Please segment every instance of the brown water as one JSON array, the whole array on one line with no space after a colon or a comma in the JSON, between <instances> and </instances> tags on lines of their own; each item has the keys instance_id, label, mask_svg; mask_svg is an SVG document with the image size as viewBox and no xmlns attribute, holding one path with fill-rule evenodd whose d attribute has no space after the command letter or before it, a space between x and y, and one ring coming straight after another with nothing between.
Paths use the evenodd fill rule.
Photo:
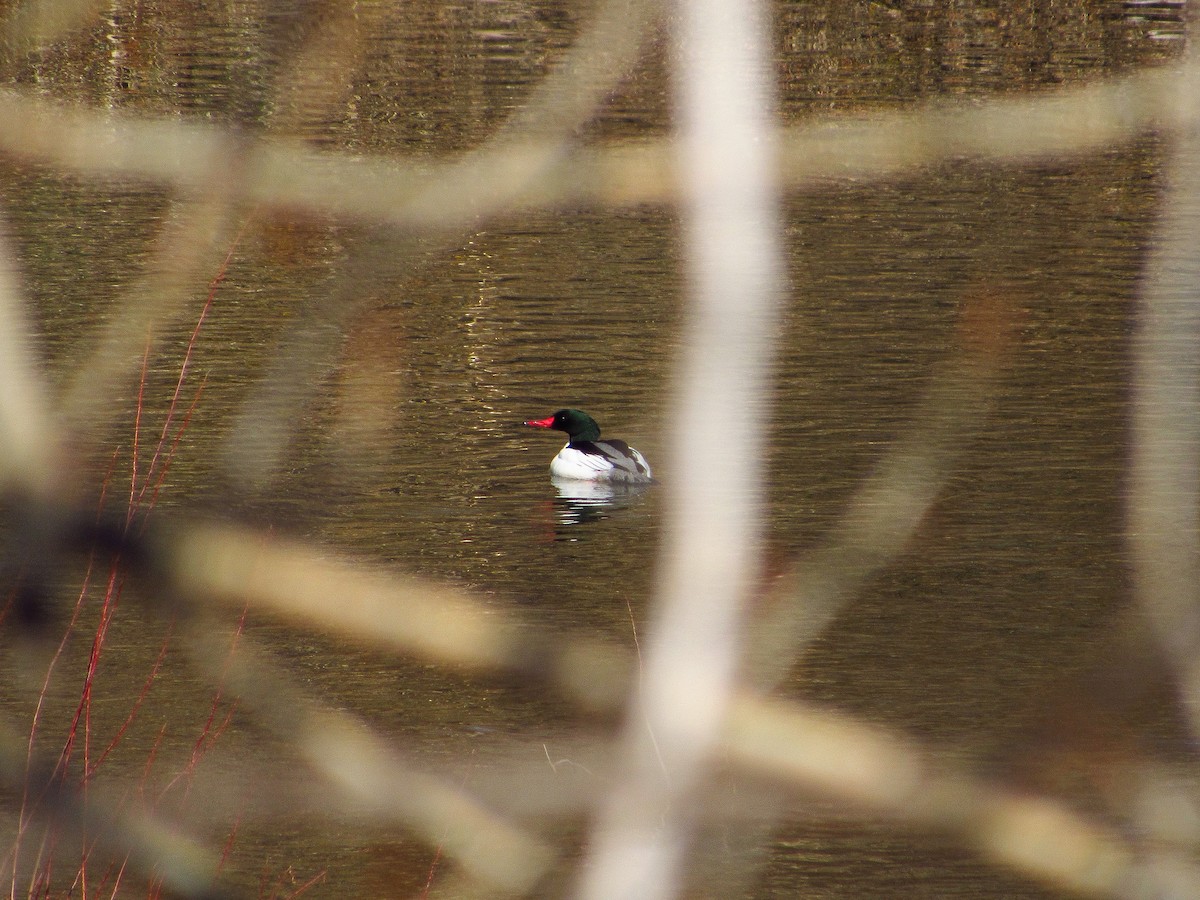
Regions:
<instances>
[{"instance_id":1,"label":"brown water","mask_svg":"<svg viewBox=\"0 0 1200 900\"><path fill-rule=\"evenodd\" d=\"M836 186L787 201L791 294L770 421L769 566L820 540L851 492L905 424L935 365L952 351L958 312L980 286L1004 291L1020 309L1022 332L992 417L913 547L841 616L790 680L787 690L945 744L965 761L1001 756L1047 695L1088 663L1129 593L1120 534L1131 308L1156 201L1157 145L1151 140L1038 170L957 164L882 184ZM232 492L220 467L225 435L281 332L370 239L359 228L259 220L242 235L201 332L187 387L205 386L159 502L174 510L223 508L409 570L496 593L540 623L606 635L628 646L649 615L662 492L672 489L664 421L683 308L675 219L670 211L535 213L411 253L349 324L339 366L297 428L284 474L261 496ZM988 95L1110 75L1172 56L1180 27L1168 10L1150 17L1119 4L959 5L916 11L880 4L790 3L776 9L783 110L789 121L947 94ZM581 25L574 7L501 3L363 11L368 53L336 114L300 121L293 130L336 149L441 153L473 145L504 117ZM8 65L9 78L69 97L249 124L270 123L269 87L291 41L308 27L289 4L115 4L107 20L60 51ZM420 758L446 766L468 785L494 754L531 740L557 755L575 723L570 709L551 697L478 682L252 619L247 631L270 644L305 691L362 716ZM133 280L164 210L162 196L128 185L91 182L0 162L0 182L52 378L64 378ZM959 897L1042 896L1040 890L941 843L874 828L802 820L781 829L750 896ZM327 871L314 896L394 896L418 891L435 860L431 848L395 835L362 833L355 823L316 828L301 818L241 825L231 858L252 893L290 867L299 880ZM546 469L560 441L517 423L576 405L646 453L663 485L612 506L558 497ZM138 720L108 765L136 773L165 728L161 771L178 770L207 717L213 690L171 649ZM165 622L127 603L113 623L92 701L100 745L127 714L164 642ZM663 132L667 107L661 58L649 60L591 129L594 138ZM89 610L59 668L41 739L55 749L76 699L95 614ZM289 750L240 713L203 764L233 773L246 757L293 765ZM159 427L189 332L206 299L198 292L190 322L153 363L147 392L150 427ZM97 482L119 449L111 505L120 507L133 423L118 418L94 459ZM28 689L5 704L27 721L34 692ZM1143 739L1168 745L1169 731L1149 729Z\"/></svg>"}]
</instances>

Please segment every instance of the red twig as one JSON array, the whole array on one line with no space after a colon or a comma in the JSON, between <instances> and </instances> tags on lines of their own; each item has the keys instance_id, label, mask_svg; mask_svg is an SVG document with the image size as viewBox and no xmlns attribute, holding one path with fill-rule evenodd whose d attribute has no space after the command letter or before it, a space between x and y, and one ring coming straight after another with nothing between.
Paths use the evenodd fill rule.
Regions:
<instances>
[{"instance_id":1,"label":"red twig","mask_svg":"<svg viewBox=\"0 0 1200 900\"><path fill-rule=\"evenodd\" d=\"M442 854L443 848L440 842L435 850L435 854L430 866L426 882L421 894L421 898L427 898L434 880ZM471 767L464 772L461 782L461 786L465 787L471 774ZM474 750L472 750L470 755L474 757Z\"/></svg>"},{"instance_id":2,"label":"red twig","mask_svg":"<svg viewBox=\"0 0 1200 900\"><path fill-rule=\"evenodd\" d=\"M178 447L201 397L207 381L207 375L202 380L190 405L180 425L175 434L170 447L158 472L148 504L146 509L152 509L156 503L159 493L176 453ZM142 497L139 493L139 502Z\"/></svg>"},{"instance_id":3,"label":"red twig","mask_svg":"<svg viewBox=\"0 0 1200 900\"><path fill-rule=\"evenodd\" d=\"M30 770L39 726L52 677L69 639L74 631L90 582L93 560L89 558L82 586L70 620L47 668L39 693L32 718L27 746L26 769L27 776ZM30 799L28 777L26 777L19 809L17 831L10 853L13 860L12 881L10 891L12 897L16 897L17 862L23 837L32 817L33 811L40 803L41 797ZM60 757L60 766L65 762ZM32 884L30 894L34 893Z\"/></svg>"},{"instance_id":4,"label":"red twig","mask_svg":"<svg viewBox=\"0 0 1200 900\"><path fill-rule=\"evenodd\" d=\"M145 793L145 787L152 769L167 733L167 727L164 723L160 728L143 767L143 771L139 787L139 795L144 801Z\"/></svg>"},{"instance_id":5,"label":"red twig","mask_svg":"<svg viewBox=\"0 0 1200 900\"><path fill-rule=\"evenodd\" d=\"M111 900L115 900L118 895L118 893L128 862L127 857L121 864L114 879L112 892L110 896Z\"/></svg>"},{"instance_id":6,"label":"red twig","mask_svg":"<svg viewBox=\"0 0 1200 900\"><path fill-rule=\"evenodd\" d=\"M286 900L293 900L305 893L317 884L323 882L327 876L327 870L322 870L287 895Z\"/></svg>"},{"instance_id":7,"label":"red twig","mask_svg":"<svg viewBox=\"0 0 1200 900\"><path fill-rule=\"evenodd\" d=\"M205 389L206 379L202 379L189 406L176 427L179 404L198 338L245 229L244 223L212 281L203 307L191 333L167 413L153 456L144 473L140 472L143 422L149 373L150 342L143 358L133 425L129 497L126 528L140 507L153 508L179 446ZM164 663L171 639L170 630L129 714L99 755L92 759L91 700L108 631L118 607L124 579L119 559L113 559L79 698L58 757L56 775L63 778L78 744L82 722L82 772L79 786L85 794L89 782L132 727ZM32 764L34 749L52 676L74 631L91 584L94 557L89 557L83 583L72 617L48 667L31 722L27 751L27 770ZM110 890L113 897L119 893L127 862L108 869L97 883L87 870L92 845L85 837L71 892L85 898ZM217 722L223 691L217 688L207 720L180 777L190 777L199 761L230 723L236 703L230 704L225 716ZM57 838L54 829L46 829L36 854L25 897L49 897L53 889L51 876ZM12 865L10 897L19 897L17 882L22 843L41 797L30 797L27 790L21 801L16 837L7 855ZM102 512L118 456L115 452L103 480L97 514ZM144 767L142 783L146 782L165 735L165 727L159 734ZM295 892L294 897L324 877L323 873ZM150 897L161 891L161 882L148 885ZM223 859L229 854L238 827L234 826ZM7 615L14 593L0 611L0 622ZM244 616L236 634L241 635Z\"/></svg>"},{"instance_id":8,"label":"red twig","mask_svg":"<svg viewBox=\"0 0 1200 900\"><path fill-rule=\"evenodd\" d=\"M70 726L68 738L68 747L72 746L75 740L80 719L82 718L84 727L83 740L83 758L84 772L81 784L86 785L92 769L90 762L91 724L91 696L109 626L115 613L124 581L115 559L110 568L108 584L100 612L100 617L89 655L82 693Z\"/></svg>"},{"instance_id":9,"label":"red twig","mask_svg":"<svg viewBox=\"0 0 1200 900\"><path fill-rule=\"evenodd\" d=\"M197 339L203 324L212 306L218 287L223 281L234 253L249 222L248 218L235 237L224 260L209 285L209 291L203 308L189 339L172 398L157 446L146 475L146 480L138 497L139 504L145 491L145 483L149 483L151 476L155 471L173 421L186 375L189 368Z\"/></svg>"},{"instance_id":10,"label":"red twig","mask_svg":"<svg viewBox=\"0 0 1200 900\"><path fill-rule=\"evenodd\" d=\"M168 632L161 646L157 658L125 720L117 730L109 743L94 762L89 767L85 777L91 777L111 752L119 743L136 718L165 659L173 631L173 622L168 628Z\"/></svg>"},{"instance_id":11,"label":"red twig","mask_svg":"<svg viewBox=\"0 0 1200 900\"><path fill-rule=\"evenodd\" d=\"M421 893L421 898L428 898L438 867L442 853L442 846L440 843L436 848L434 857L431 863L426 882Z\"/></svg>"},{"instance_id":12,"label":"red twig","mask_svg":"<svg viewBox=\"0 0 1200 900\"><path fill-rule=\"evenodd\" d=\"M327 877L327 870L322 870L287 894L282 893L285 883L285 879L295 882L295 875L293 867L289 866L274 876L274 883L268 888L267 880L269 876L265 871L260 878L259 891L259 897L267 897L273 900L291 900L302 895Z\"/></svg>"},{"instance_id":13,"label":"red twig","mask_svg":"<svg viewBox=\"0 0 1200 900\"><path fill-rule=\"evenodd\" d=\"M89 555L79 595L64 634L47 667L30 726L29 738L27 744L26 772L31 768L36 739L51 681L69 639L73 635L90 586L95 556ZM48 897L54 846L57 840L52 832L47 832L43 838L27 896L34 897L44 892ZM23 839L35 811L43 797L29 798L27 778L21 802L16 836L10 852L14 865L9 896L16 897L17 864ZM56 775L63 778L71 755L78 724L78 709L56 765ZM96 516L100 515L117 459L115 452L101 485L101 493Z\"/></svg>"},{"instance_id":14,"label":"red twig","mask_svg":"<svg viewBox=\"0 0 1200 900\"><path fill-rule=\"evenodd\" d=\"M234 823L227 839L223 847L221 856L216 867L216 871L219 872L223 869L232 853L241 819L240 814Z\"/></svg>"},{"instance_id":15,"label":"red twig","mask_svg":"<svg viewBox=\"0 0 1200 900\"><path fill-rule=\"evenodd\" d=\"M223 696L226 677L231 660L244 629L247 609L244 608L211 702L208 716L195 742L189 759L183 768L166 786L159 796L164 796L180 781L186 781L183 793L184 799L188 795L195 770L202 758L219 738L228 726L237 707L237 700L230 703L222 720L214 726Z\"/></svg>"}]
</instances>

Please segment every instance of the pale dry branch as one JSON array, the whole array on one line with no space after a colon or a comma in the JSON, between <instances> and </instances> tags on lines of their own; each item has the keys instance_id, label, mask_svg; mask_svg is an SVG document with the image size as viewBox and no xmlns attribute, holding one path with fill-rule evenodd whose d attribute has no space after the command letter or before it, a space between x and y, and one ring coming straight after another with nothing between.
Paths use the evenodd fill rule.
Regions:
<instances>
[{"instance_id":1,"label":"pale dry branch","mask_svg":"<svg viewBox=\"0 0 1200 900\"><path fill-rule=\"evenodd\" d=\"M58 433L50 414L49 393L33 343L33 332L25 311L22 288L19 283L4 223L0 221L0 494L17 493L44 499L49 498L55 489L60 463Z\"/></svg>"},{"instance_id":2,"label":"pale dry branch","mask_svg":"<svg viewBox=\"0 0 1200 900\"><path fill-rule=\"evenodd\" d=\"M1006 295L1010 289L998 284L968 297L959 324L959 346L955 355L933 371L930 385L906 427L851 496L835 525L817 548L804 552L770 588L751 627L753 636L745 655L746 679L766 691L777 686L811 642L868 583L905 551L926 515L963 462L970 443L990 413L997 388L1015 343L1018 326L1018 297Z\"/></svg>"},{"instance_id":3,"label":"pale dry branch","mask_svg":"<svg viewBox=\"0 0 1200 900\"><path fill-rule=\"evenodd\" d=\"M1200 889L1200 871L1185 853L1150 855L1117 830L1091 820L1053 799L1018 791L975 778L959 768L937 760L912 740L831 712L746 695L732 706L724 744L730 764L778 778L804 792L855 804L863 815L879 815L909 825L949 832L980 853L982 857L1054 887L1088 895L1116 897L1195 896Z\"/></svg>"},{"instance_id":4,"label":"pale dry branch","mask_svg":"<svg viewBox=\"0 0 1200 900\"><path fill-rule=\"evenodd\" d=\"M463 160L402 159L317 151L298 141L267 137L245 146L244 203L258 207L422 230L454 228L483 216L505 217L526 209L585 205L624 206L673 203L680 197L679 176L669 138L563 151L561 145L541 136L514 135L472 153L468 171ZM838 182L886 179L944 163L968 160L1029 164L1088 153L1125 143L1151 130L1177 131L1196 121L1181 85L1191 71L1160 67L1122 78L1036 95L963 102L936 99L893 114L858 114L789 127L779 132L781 183L788 189L814 189ZM200 191L241 140L216 126L115 111L101 111L9 90L0 90L0 116L8 125L0 134L0 150L8 155L93 177L116 177L179 190Z\"/></svg>"},{"instance_id":5,"label":"pale dry branch","mask_svg":"<svg viewBox=\"0 0 1200 900\"><path fill-rule=\"evenodd\" d=\"M673 60L681 170L685 183L683 214L691 297L685 325L687 335L672 423L675 476L681 486L669 496L655 631L645 653L641 681L630 699L616 784L598 813L580 887L582 897L672 897L680 892L695 824L697 798L712 764L711 756L739 663L742 621L761 553L764 439L756 425L764 416L784 284L774 133L775 104L767 12L762 4L713 1L678 4L675 8Z\"/></svg>"},{"instance_id":6,"label":"pale dry branch","mask_svg":"<svg viewBox=\"0 0 1200 900\"><path fill-rule=\"evenodd\" d=\"M1168 189L1143 287L1134 346L1133 404L1128 527L1137 595L1176 674L1194 734L1200 735L1200 450L1200 259L1195 238L1200 226L1200 138L1193 129L1176 136L1167 167ZM1196 100L1200 79L1191 74L1180 86L1191 88L1192 109L1200 110Z\"/></svg>"},{"instance_id":7,"label":"pale dry branch","mask_svg":"<svg viewBox=\"0 0 1200 900\"><path fill-rule=\"evenodd\" d=\"M61 417L73 441L85 442L101 424L123 419L132 402L121 402L127 380L136 372L148 349L157 347L164 329L184 316L204 273L214 271L232 233L236 187L227 181L228 172L237 170L236 160L228 159L222 174L212 170L209 195L185 199L175 204L163 228L143 276L133 286L118 311L93 339L91 351L76 365L61 398Z\"/></svg>"},{"instance_id":8,"label":"pale dry branch","mask_svg":"<svg viewBox=\"0 0 1200 900\"><path fill-rule=\"evenodd\" d=\"M526 894L541 880L555 856L550 848L537 838L486 808L466 791L421 770L404 759L399 752L352 715L317 705L291 685L289 678L269 662L269 655L249 641L201 617L190 622L189 635L194 657L214 677L220 679L286 742L291 743L332 794L326 814L344 809L353 810L356 820L392 823L414 831L432 847L439 847L475 878L506 893Z\"/></svg>"},{"instance_id":9,"label":"pale dry branch","mask_svg":"<svg viewBox=\"0 0 1200 900\"><path fill-rule=\"evenodd\" d=\"M499 601L488 605L452 587L397 574L372 571L367 562L244 529L200 525L184 529L163 544L163 568L175 592L202 603L213 599L236 609L249 607L322 632L341 634L368 645L431 659L450 666L525 672L544 677L590 708L611 709L623 697L630 661L622 649L587 639L568 640L539 633L508 613Z\"/></svg>"}]
</instances>

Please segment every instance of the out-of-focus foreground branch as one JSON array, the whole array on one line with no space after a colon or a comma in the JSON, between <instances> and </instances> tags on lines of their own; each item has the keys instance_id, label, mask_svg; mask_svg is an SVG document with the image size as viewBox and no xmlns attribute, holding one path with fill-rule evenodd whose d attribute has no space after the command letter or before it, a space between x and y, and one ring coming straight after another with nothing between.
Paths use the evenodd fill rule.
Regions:
<instances>
[{"instance_id":1,"label":"out-of-focus foreground branch","mask_svg":"<svg viewBox=\"0 0 1200 900\"><path fill-rule=\"evenodd\" d=\"M534 206L548 208L586 203L619 206L676 202L680 195L679 175L669 139L574 149L557 159L543 139L512 136L471 157L475 166L485 166L492 180L505 183L506 173L522 172L518 190L507 189L499 202L483 205L479 194L460 177L462 162L353 156L315 150L295 140L265 138L248 143L216 126L85 108L10 89L0 90L0 116L11 125L0 134L0 151L7 155L94 177L115 177L183 190L205 191L211 171L222 171L244 148L246 177L243 199L248 205L418 229L441 229L470 216L511 214ZM782 186L806 190L842 179L872 180L962 159L1025 163L1093 152L1124 143L1149 130L1187 129L1197 118L1181 87L1191 70L1172 67L1033 96L1010 97L964 103L938 99L895 113L845 116L782 129L779 133Z\"/></svg>"}]
</instances>

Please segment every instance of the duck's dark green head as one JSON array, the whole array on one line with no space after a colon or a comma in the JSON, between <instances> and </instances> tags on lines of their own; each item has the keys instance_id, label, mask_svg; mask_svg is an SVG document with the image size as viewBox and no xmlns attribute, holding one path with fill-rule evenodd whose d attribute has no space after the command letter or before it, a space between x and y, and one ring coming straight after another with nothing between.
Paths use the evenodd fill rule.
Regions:
<instances>
[{"instance_id":1,"label":"duck's dark green head","mask_svg":"<svg viewBox=\"0 0 1200 900\"><path fill-rule=\"evenodd\" d=\"M571 442L582 441L597 441L600 436L600 430L597 424L588 414L576 409L561 409L545 419L525 421L526 426L552 429L566 432Z\"/></svg>"}]
</instances>

